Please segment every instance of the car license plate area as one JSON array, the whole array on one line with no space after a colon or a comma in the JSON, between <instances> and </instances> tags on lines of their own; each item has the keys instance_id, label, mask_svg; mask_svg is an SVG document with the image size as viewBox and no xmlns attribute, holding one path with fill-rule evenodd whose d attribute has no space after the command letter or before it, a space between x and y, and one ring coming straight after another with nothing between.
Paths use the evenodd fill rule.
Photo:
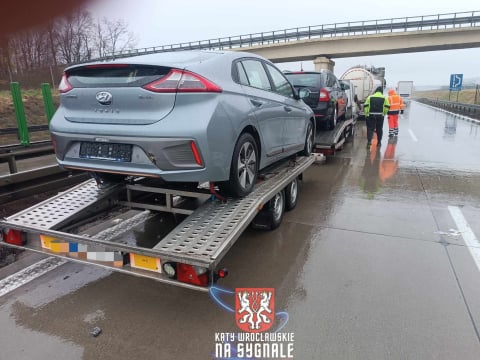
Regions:
<instances>
[{"instance_id":1,"label":"car license plate area","mask_svg":"<svg viewBox=\"0 0 480 360\"><path fill-rule=\"evenodd\" d=\"M109 143L89 142L82 142L80 146L80 158L100 159L105 160L110 160L122 162L131 162L132 150L132 145L126 144Z\"/></svg>"}]
</instances>

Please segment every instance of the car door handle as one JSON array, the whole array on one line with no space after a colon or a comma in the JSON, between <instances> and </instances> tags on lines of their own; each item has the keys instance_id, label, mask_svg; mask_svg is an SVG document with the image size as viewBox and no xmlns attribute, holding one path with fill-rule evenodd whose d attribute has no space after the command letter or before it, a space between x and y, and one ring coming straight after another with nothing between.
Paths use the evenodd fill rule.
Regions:
<instances>
[{"instance_id":1,"label":"car door handle","mask_svg":"<svg viewBox=\"0 0 480 360\"><path fill-rule=\"evenodd\" d=\"M255 106L257 107L261 107L263 104L263 102L255 99L250 99L251 103Z\"/></svg>"},{"instance_id":2,"label":"car door handle","mask_svg":"<svg viewBox=\"0 0 480 360\"><path fill-rule=\"evenodd\" d=\"M284 110L287 112L291 112L293 109L292 108L288 106L284 106Z\"/></svg>"}]
</instances>

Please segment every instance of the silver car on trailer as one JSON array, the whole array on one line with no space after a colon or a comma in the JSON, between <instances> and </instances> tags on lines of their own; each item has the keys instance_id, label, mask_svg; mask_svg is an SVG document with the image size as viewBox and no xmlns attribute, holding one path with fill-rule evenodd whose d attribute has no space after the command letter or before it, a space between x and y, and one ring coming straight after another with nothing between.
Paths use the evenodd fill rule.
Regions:
<instances>
[{"instance_id":1,"label":"silver car on trailer","mask_svg":"<svg viewBox=\"0 0 480 360\"><path fill-rule=\"evenodd\" d=\"M159 177L168 182L183 182L188 183L215 182L221 189L241 198L253 190L259 170L296 153L311 154L315 130L313 111L301 100L307 93L298 94L282 73L271 62L255 54L226 51L180 51L161 53L74 65L66 69L59 88L61 103L51 122L50 127L58 161L63 168L87 170L99 179L117 179L130 175Z\"/></svg>"}]
</instances>

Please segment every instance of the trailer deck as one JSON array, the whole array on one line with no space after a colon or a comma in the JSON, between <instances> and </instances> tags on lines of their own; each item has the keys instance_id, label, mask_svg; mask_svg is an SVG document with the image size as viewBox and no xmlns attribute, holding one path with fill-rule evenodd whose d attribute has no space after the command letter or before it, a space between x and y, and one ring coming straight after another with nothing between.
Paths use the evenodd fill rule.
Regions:
<instances>
[{"instance_id":1,"label":"trailer deck","mask_svg":"<svg viewBox=\"0 0 480 360\"><path fill-rule=\"evenodd\" d=\"M356 120L356 116L342 121L338 122L334 129L327 131L320 130L316 132L315 139L315 143L314 148L316 152L324 153L328 155L333 155L335 151L341 149L347 139L354 136Z\"/></svg>"}]
</instances>

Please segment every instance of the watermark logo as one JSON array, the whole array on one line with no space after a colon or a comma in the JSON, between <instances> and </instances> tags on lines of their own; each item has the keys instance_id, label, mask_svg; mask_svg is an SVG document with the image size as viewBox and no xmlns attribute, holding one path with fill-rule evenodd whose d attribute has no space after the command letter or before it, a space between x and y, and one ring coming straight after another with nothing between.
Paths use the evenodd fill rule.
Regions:
<instances>
[{"instance_id":1,"label":"watermark logo","mask_svg":"<svg viewBox=\"0 0 480 360\"><path fill-rule=\"evenodd\" d=\"M212 358L220 360L230 360L247 359L251 360L262 359L294 359L294 332L282 332L288 321L288 313L284 311L275 311L275 292L273 288L237 288L235 291L212 286L209 291L212 298L220 307L235 316L236 323L240 330L239 332L215 332L215 349Z\"/></svg>"},{"instance_id":2,"label":"watermark logo","mask_svg":"<svg viewBox=\"0 0 480 360\"><path fill-rule=\"evenodd\" d=\"M274 288L237 288L235 292L235 313L237 326L243 331L248 332L264 332L268 330L272 327L275 318L274 303Z\"/></svg>"}]
</instances>

